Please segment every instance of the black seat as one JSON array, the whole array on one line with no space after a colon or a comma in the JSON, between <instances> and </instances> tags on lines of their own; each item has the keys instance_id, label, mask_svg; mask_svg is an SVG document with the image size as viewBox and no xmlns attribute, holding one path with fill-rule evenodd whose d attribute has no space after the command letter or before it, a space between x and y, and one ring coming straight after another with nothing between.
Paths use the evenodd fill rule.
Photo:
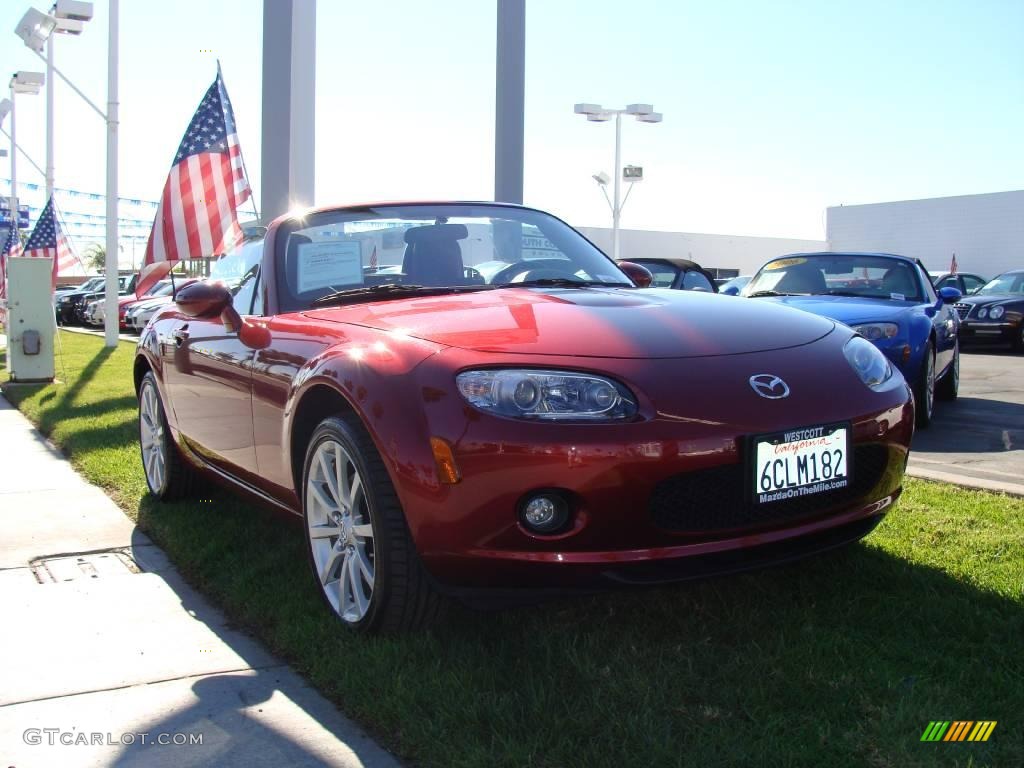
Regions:
<instances>
[{"instance_id":1,"label":"black seat","mask_svg":"<svg viewBox=\"0 0 1024 768\"><path fill-rule=\"evenodd\" d=\"M466 273L458 240L465 239L468 235L468 229L462 224L440 224L407 229L405 235L406 248L402 268L407 284L434 286L467 285Z\"/></svg>"},{"instance_id":2,"label":"black seat","mask_svg":"<svg viewBox=\"0 0 1024 768\"><path fill-rule=\"evenodd\" d=\"M812 265L806 264L789 269L774 289L781 293L806 294L819 294L827 292L827 285L823 274L820 269Z\"/></svg>"}]
</instances>

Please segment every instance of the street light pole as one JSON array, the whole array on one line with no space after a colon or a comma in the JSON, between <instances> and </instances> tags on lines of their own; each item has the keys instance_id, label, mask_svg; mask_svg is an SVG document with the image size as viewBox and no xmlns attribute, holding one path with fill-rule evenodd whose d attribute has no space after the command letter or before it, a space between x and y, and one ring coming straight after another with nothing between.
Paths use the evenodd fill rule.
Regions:
<instances>
[{"instance_id":1,"label":"street light pole","mask_svg":"<svg viewBox=\"0 0 1024 768\"><path fill-rule=\"evenodd\" d=\"M613 217L612 238L612 257L618 260L620 253L620 225L622 208L624 203L620 198L622 174L621 157L621 118L623 114L631 115L641 122L656 123L662 121L664 115L653 111L653 106L649 104L631 104L623 109L608 109L596 104L586 103L576 103L574 107L574 113L585 115L588 121L597 122L606 122L614 116L615 122L615 133L614 178L612 212ZM598 180L603 185L607 180Z\"/></svg>"},{"instance_id":2,"label":"street light pole","mask_svg":"<svg viewBox=\"0 0 1024 768\"><path fill-rule=\"evenodd\" d=\"M620 224L622 207L620 202L621 180L621 113L616 111L615 120L615 153L614 157L613 218L613 259L618 260L620 251Z\"/></svg>"},{"instance_id":3,"label":"street light pole","mask_svg":"<svg viewBox=\"0 0 1024 768\"><path fill-rule=\"evenodd\" d=\"M10 140L11 146L10 153L11 157L10 166L10 177L11 185L10 206L11 226L16 232L18 225L18 209L17 186L16 157L16 102L13 79L10 86L10 113L11 121Z\"/></svg>"},{"instance_id":4,"label":"street light pole","mask_svg":"<svg viewBox=\"0 0 1024 768\"><path fill-rule=\"evenodd\" d=\"M46 169L45 174L46 198L48 201L52 197L54 190L54 106L53 63L54 55L53 34L47 38L46 73Z\"/></svg>"},{"instance_id":5,"label":"street light pole","mask_svg":"<svg viewBox=\"0 0 1024 768\"><path fill-rule=\"evenodd\" d=\"M118 22L119 0L109 0L108 64L107 141L106 218L106 277L104 329L105 333L105 346L109 348L116 347L118 342L118 136Z\"/></svg>"}]
</instances>

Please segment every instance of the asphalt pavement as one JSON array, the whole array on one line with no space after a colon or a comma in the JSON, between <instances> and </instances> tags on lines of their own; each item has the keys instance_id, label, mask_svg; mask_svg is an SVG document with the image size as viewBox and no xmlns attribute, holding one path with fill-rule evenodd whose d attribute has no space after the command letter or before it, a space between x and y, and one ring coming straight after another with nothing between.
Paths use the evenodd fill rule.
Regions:
<instances>
[{"instance_id":1,"label":"asphalt pavement","mask_svg":"<svg viewBox=\"0 0 1024 768\"><path fill-rule=\"evenodd\" d=\"M17 410L0 397L0 697L0 766L222 766L233 767L328 766L396 768L399 764L286 665L245 634L229 626L225 617L185 583L164 555L101 490L87 483Z\"/></svg>"},{"instance_id":2,"label":"asphalt pavement","mask_svg":"<svg viewBox=\"0 0 1024 768\"><path fill-rule=\"evenodd\" d=\"M1024 496L1024 355L998 351L977 352L967 351L961 355L960 397L952 403L937 402L933 423L928 430L917 430L907 471L914 476Z\"/></svg>"}]
</instances>

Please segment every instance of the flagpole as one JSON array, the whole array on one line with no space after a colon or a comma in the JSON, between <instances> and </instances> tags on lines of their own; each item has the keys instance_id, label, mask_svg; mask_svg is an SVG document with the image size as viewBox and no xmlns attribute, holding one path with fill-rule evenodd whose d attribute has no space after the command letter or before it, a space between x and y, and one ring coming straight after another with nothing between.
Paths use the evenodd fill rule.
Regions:
<instances>
[{"instance_id":1,"label":"flagpole","mask_svg":"<svg viewBox=\"0 0 1024 768\"><path fill-rule=\"evenodd\" d=\"M118 189L118 28L119 0L109 0L108 66L107 141L106 238L105 268L106 278L104 327L105 331L105 346L109 348L116 347L118 342Z\"/></svg>"}]
</instances>

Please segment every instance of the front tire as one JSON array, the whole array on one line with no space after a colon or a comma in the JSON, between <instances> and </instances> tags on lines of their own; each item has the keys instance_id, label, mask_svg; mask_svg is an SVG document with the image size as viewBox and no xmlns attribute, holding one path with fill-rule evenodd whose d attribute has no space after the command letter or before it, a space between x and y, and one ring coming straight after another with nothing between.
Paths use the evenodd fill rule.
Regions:
<instances>
[{"instance_id":1,"label":"front tire","mask_svg":"<svg viewBox=\"0 0 1024 768\"><path fill-rule=\"evenodd\" d=\"M154 374L150 371L145 374L139 387L139 413L140 443L144 472L150 493L164 502L190 495L194 484L194 472L181 455L171 436Z\"/></svg>"},{"instance_id":2,"label":"front tire","mask_svg":"<svg viewBox=\"0 0 1024 768\"><path fill-rule=\"evenodd\" d=\"M953 360L945 375L938 383L936 389L936 396L943 401L952 401L956 400L958 396L960 373L960 354L959 343L957 342L954 348L954 355Z\"/></svg>"},{"instance_id":3,"label":"front tire","mask_svg":"<svg viewBox=\"0 0 1024 768\"><path fill-rule=\"evenodd\" d=\"M403 511L383 461L364 427L337 416L324 419L313 433L304 462L302 500L309 562L322 599L345 626L357 632L389 632L416 629L434 621L442 601L429 582L409 532Z\"/></svg>"},{"instance_id":4,"label":"front tire","mask_svg":"<svg viewBox=\"0 0 1024 768\"><path fill-rule=\"evenodd\" d=\"M935 353L931 340L925 347L920 374L913 388L915 403L915 418L916 426L920 429L928 428L932 421L934 407L935 387Z\"/></svg>"}]
</instances>

